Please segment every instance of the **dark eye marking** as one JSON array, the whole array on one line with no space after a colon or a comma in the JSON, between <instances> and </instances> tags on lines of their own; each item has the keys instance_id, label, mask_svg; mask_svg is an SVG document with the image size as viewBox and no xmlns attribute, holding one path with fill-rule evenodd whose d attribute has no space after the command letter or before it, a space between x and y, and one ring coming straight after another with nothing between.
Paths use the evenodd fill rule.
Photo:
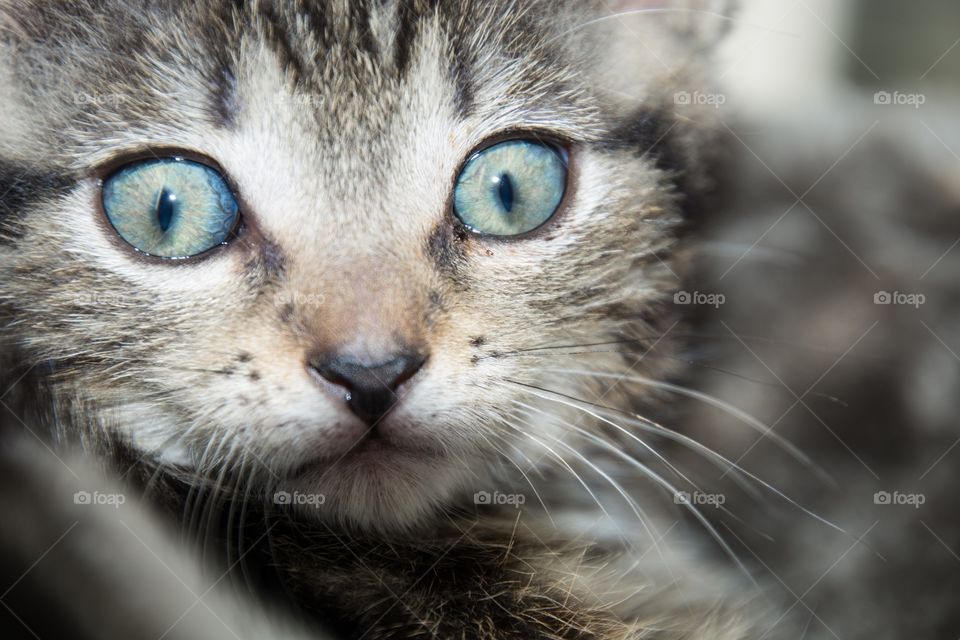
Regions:
<instances>
[{"instance_id":1,"label":"dark eye marking","mask_svg":"<svg viewBox=\"0 0 960 640\"><path fill-rule=\"evenodd\" d=\"M34 203L50 196L65 194L74 183L71 176L51 171L47 172L31 167L0 160L0 190L4 195L0 201L0 220L7 224L0 238L0 243L4 243L13 235L17 234L16 224L26 209Z\"/></svg>"},{"instance_id":2,"label":"dark eye marking","mask_svg":"<svg viewBox=\"0 0 960 640\"><path fill-rule=\"evenodd\" d=\"M450 274L456 274L466 257L463 244L467 236L461 227L458 231L458 225L448 220L443 220L435 228L428 238L426 245L426 251L439 271Z\"/></svg>"}]
</instances>

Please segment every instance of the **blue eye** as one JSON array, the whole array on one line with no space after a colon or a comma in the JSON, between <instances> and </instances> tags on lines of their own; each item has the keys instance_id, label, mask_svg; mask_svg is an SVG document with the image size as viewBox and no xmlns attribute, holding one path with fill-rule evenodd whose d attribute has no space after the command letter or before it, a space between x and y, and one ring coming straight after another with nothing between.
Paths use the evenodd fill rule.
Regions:
<instances>
[{"instance_id":1,"label":"blue eye","mask_svg":"<svg viewBox=\"0 0 960 640\"><path fill-rule=\"evenodd\" d=\"M542 225L553 216L562 201L566 186L567 167L565 158L556 147L532 140L509 140L481 150L469 159L458 176L454 191L454 211L458 218L468 227L479 233L500 236L512 236L530 231Z\"/></svg>"},{"instance_id":2,"label":"blue eye","mask_svg":"<svg viewBox=\"0 0 960 640\"><path fill-rule=\"evenodd\" d=\"M234 196L222 175L208 166L180 158L163 158L136 162L126 166L105 180L102 189L103 207L109 221L121 238L141 252L154 256L176 258L195 256L224 243L235 229L239 218L239 208Z\"/></svg>"}]
</instances>

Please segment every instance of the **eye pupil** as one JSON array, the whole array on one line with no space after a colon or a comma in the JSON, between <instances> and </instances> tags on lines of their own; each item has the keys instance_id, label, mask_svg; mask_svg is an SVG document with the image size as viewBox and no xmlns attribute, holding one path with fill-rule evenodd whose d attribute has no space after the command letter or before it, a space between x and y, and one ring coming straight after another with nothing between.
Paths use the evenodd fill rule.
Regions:
<instances>
[{"instance_id":1,"label":"eye pupil","mask_svg":"<svg viewBox=\"0 0 960 640\"><path fill-rule=\"evenodd\" d=\"M165 188L161 190L156 207L156 214L158 223L162 231L166 232L170 227L177 208L177 199L176 194Z\"/></svg>"},{"instance_id":2,"label":"eye pupil","mask_svg":"<svg viewBox=\"0 0 960 640\"><path fill-rule=\"evenodd\" d=\"M515 196L513 185L511 180L508 174L504 173L494 180L498 185L498 195L505 211L509 213L513 208Z\"/></svg>"}]
</instances>

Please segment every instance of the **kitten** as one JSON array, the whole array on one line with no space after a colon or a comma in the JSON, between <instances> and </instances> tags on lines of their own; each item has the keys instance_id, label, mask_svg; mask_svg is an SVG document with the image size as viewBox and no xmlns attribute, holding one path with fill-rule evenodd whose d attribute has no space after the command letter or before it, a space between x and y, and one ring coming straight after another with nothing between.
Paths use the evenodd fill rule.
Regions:
<instances>
[{"instance_id":1,"label":"kitten","mask_svg":"<svg viewBox=\"0 0 960 640\"><path fill-rule=\"evenodd\" d=\"M4 512L18 515L3 526L6 630L54 637L193 637L762 638L800 636L789 607L749 583L735 558L715 561L701 548L728 540L683 492L695 481L654 448L650 437L666 437L727 465L666 427L684 362L684 307L673 302L690 269L688 228L718 209L708 192L720 127L711 103L681 97L711 95L711 54L729 23L727 3L673 0L601 2L273 2L125 3L92 1L10 3L3 7L0 242ZM697 533L671 533L685 508L704 527Z\"/></svg>"}]
</instances>

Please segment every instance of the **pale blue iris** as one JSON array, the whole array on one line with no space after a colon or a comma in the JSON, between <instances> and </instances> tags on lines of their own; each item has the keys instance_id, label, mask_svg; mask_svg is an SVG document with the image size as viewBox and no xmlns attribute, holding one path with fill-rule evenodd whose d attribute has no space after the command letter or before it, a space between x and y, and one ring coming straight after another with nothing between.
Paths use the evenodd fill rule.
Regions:
<instances>
[{"instance_id":1,"label":"pale blue iris","mask_svg":"<svg viewBox=\"0 0 960 640\"><path fill-rule=\"evenodd\" d=\"M555 147L532 140L509 140L481 150L469 159L458 176L454 192L454 209L457 216L464 224L478 233L501 236L519 235L539 227L552 217L561 203L566 187L567 169L565 159Z\"/></svg>"},{"instance_id":2,"label":"pale blue iris","mask_svg":"<svg viewBox=\"0 0 960 640\"><path fill-rule=\"evenodd\" d=\"M226 242L236 228L239 217L239 207L231 190L222 175L214 169L203 164L180 158L163 158L140 161L126 166L105 180L102 190L103 206L108 219L121 238L138 250L149 255L172 258L189 257L205 252Z\"/></svg>"}]
</instances>

